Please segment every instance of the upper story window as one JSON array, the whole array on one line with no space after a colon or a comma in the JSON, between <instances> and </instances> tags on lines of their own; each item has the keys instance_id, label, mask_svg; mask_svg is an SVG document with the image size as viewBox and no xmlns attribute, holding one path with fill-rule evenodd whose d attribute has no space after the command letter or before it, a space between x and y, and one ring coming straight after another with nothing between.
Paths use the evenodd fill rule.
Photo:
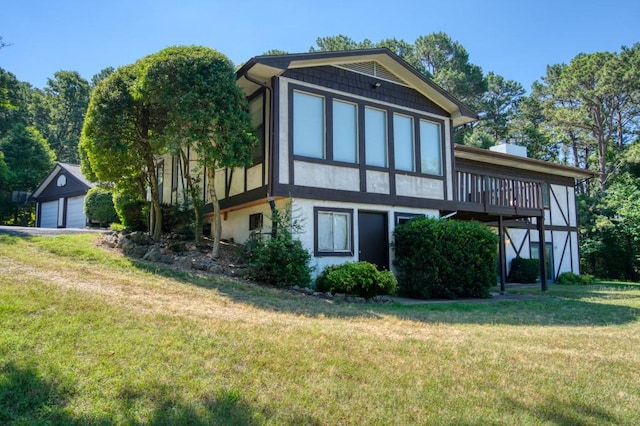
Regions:
<instances>
[{"instance_id":1,"label":"upper story window","mask_svg":"<svg viewBox=\"0 0 640 426\"><path fill-rule=\"evenodd\" d=\"M293 98L293 146L294 154L297 155L322 159L326 158L325 139L325 110L323 97L297 91L294 91Z\"/></svg>"},{"instance_id":2,"label":"upper story window","mask_svg":"<svg viewBox=\"0 0 640 426\"><path fill-rule=\"evenodd\" d=\"M406 171L415 171L415 166L414 155L415 151L413 118L411 117L394 113L393 118L394 151L395 157L395 165L396 169Z\"/></svg>"},{"instance_id":3,"label":"upper story window","mask_svg":"<svg viewBox=\"0 0 640 426\"><path fill-rule=\"evenodd\" d=\"M251 117L252 126L254 130L254 133L258 141L253 152L253 159L254 163L261 162L264 156L265 127L264 122L264 95L260 94L249 101L249 109Z\"/></svg>"},{"instance_id":4,"label":"upper story window","mask_svg":"<svg viewBox=\"0 0 640 426\"><path fill-rule=\"evenodd\" d=\"M365 156L367 165L382 167L387 167L388 162L387 139L387 116L386 111L369 107L365 107Z\"/></svg>"},{"instance_id":5,"label":"upper story window","mask_svg":"<svg viewBox=\"0 0 640 426\"><path fill-rule=\"evenodd\" d=\"M442 176L442 158L440 125L435 123L424 120L420 120L420 143L421 165L421 172L427 174Z\"/></svg>"},{"instance_id":6,"label":"upper story window","mask_svg":"<svg viewBox=\"0 0 640 426\"><path fill-rule=\"evenodd\" d=\"M357 105L355 104L338 100L333 100L333 160L343 162L358 163L358 118Z\"/></svg>"}]
</instances>

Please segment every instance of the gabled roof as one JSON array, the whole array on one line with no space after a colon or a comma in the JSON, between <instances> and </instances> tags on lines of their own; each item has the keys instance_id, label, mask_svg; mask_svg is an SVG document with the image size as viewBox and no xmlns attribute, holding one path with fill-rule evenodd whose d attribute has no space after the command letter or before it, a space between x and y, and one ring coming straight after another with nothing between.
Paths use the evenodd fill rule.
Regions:
<instances>
[{"instance_id":1,"label":"gabled roof","mask_svg":"<svg viewBox=\"0 0 640 426\"><path fill-rule=\"evenodd\" d=\"M269 85L272 78L281 74L290 69L320 66L340 66L345 68L352 69L360 64L373 63L380 65L385 72L388 81L401 82L417 91L429 99L451 115L454 126L462 125L479 119L477 114L463 104L452 95L422 74L401 58L386 48L369 49L278 55L268 55L253 57L236 72L238 84L250 93L260 87L253 80Z\"/></svg>"},{"instance_id":2,"label":"gabled roof","mask_svg":"<svg viewBox=\"0 0 640 426\"><path fill-rule=\"evenodd\" d=\"M33 193L30 199L37 199L59 173L61 171L65 171L84 185L85 185L87 190L97 185L96 183L91 182L82 174L80 165L58 162L56 165L43 180Z\"/></svg>"},{"instance_id":3,"label":"gabled roof","mask_svg":"<svg viewBox=\"0 0 640 426\"><path fill-rule=\"evenodd\" d=\"M497 152L485 149L455 144L454 151L455 158L465 159L479 162L508 167L515 169L525 170L577 179L588 179L599 175L597 172L536 159Z\"/></svg>"}]
</instances>

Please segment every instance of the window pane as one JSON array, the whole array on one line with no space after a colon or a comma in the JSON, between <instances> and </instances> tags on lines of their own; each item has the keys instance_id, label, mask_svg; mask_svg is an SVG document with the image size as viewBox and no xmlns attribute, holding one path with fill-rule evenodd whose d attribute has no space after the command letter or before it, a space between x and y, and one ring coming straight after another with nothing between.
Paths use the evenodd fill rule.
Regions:
<instances>
[{"instance_id":1,"label":"window pane","mask_svg":"<svg viewBox=\"0 0 640 426\"><path fill-rule=\"evenodd\" d=\"M318 212L318 251L333 251L332 224L332 214L330 213Z\"/></svg>"},{"instance_id":2,"label":"window pane","mask_svg":"<svg viewBox=\"0 0 640 426\"><path fill-rule=\"evenodd\" d=\"M263 95L259 95L250 102L250 111L253 130L258 142L253 152L253 158L255 159L263 155L264 139L264 129L265 131L264 121Z\"/></svg>"},{"instance_id":3,"label":"window pane","mask_svg":"<svg viewBox=\"0 0 640 426\"><path fill-rule=\"evenodd\" d=\"M349 250L349 239L348 218L348 214L342 214L334 213L333 216L333 225L334 251L345 251Z\"/></svg>"},{"instance_id":4,"label":"window pane","mask_svg":"<svg viewBox=\"0 0 640 426\"><path fill-rule=\"evenodd\" d=\"M438 175L442 175L442 162L440 136L440 126L437 124L420 120L420 138L421 160L421 172L424 173Z\"/></svg>"},{"instance_id":5,"label":"window pane","mask_svg":"<svg viewBox=\"0 0 640 426\"><path fill-rule=\"evenodd\" d=\"M413 119L410 117L394 114L393 119L394 131L393 129L394 139L394 146L395 166L397 170L413 171L415 170L414 161L414 150Z\"/></svg>"},{"instance_id":6,"label":"window pane","mask_svg":"<svg viewBox=\"0 0 640 426\"><path fill-rule=\"evenodd\" d=\"M294 92L293 121L293 137L294 153L298 155L316 158L324 158L324 98L298 92Z\"/></svg>"},{"instance_id":7,"label":"window pane","mask_svg":"<svg viewBox=\"0 0 640 426\"><path fill-rule=\"evenodd\" d=\"M387 137L386 112L370 108L365 108L365 146L366 164L374 166L387 167Z\"/></svg>"},{"instance_id":8,"label":"window pane","mask_svg":"<svg viewBox=\"0 0 640 426\"><path fill-rule=\"evenodd\" d=\"M341 161L353 163L357 163L357 109L356 105L334 100L333 103L333 153L335 161Z\"/></svg>"}]
</instances>

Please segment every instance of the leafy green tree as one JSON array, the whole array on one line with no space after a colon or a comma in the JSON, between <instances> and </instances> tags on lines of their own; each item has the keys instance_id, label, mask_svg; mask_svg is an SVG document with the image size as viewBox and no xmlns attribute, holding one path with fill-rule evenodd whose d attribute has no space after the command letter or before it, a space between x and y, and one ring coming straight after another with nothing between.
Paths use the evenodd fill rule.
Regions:
<instances>
[{"instance_id":1,"label":"leafy green tree","mask_svg":"<svg viewBox=\"0 0 640 426\"><path fill-rule=\"evenodd\" d=\"M0 138L4 137L17 122L25 123L24 104L22 100L20 83L12 73L0 68Z\"/></svg>"},{"instance_id":2,"label":"leafy green tree","mask_svg":"<svg viewBox=\"0 0 640 426\"><path fill-rule=\"evenodd\" d=\"M0 154L3 158L4 167L0 163L0 174L3 168L5 175L0 186L0 221L5 222L19 223L18 214L23 206L13 203L11 197L12 191L21 191L32 192L51 169L55 161L55 154L40 133L33 127L25 127L22 123L17 123L0 140Z\"/></svg>"},{"instance_id":3,"label":"leafy green tree","mask_svg":"<svg viewBox=\"0 0 640 426\"><path fill-rule=\"evenodd\" d=\"M90 83L90 87L92 91L100 82L106 78L116 70L112 67L106 67L92 77Z\"/></svg>"},{"instance_id":4,"label":"leafy green tree","mask_svg":"<svg viewBox=\"0 0 640 426\"><path fill-rule=\"evenodd\" d=\"M49 121L45 136L56 153L60 161L74 163L79 163L78 144L81 134L84 118L88 105L90 92L89 83L80 76L78 72L72 71L59 71L54 74L54 79L49 79L44 91L49 112Z\"/></svg>"},{"instance_id":5,"label":"leafy green tree","mask_svg":"<svg viewBox=\"0 0 640 426\"><path fill-rule=\"evenodd\" d=\"M129 188L136 187L132 182L144 182L146 187L150 187L152 219L150 225L150 231L154 239L159 240L162 230L162 213L160 203L158 185L158 172L156 158L167 151L165 140L161 135L166 125L166 111L148 100L138 89L139 81L144 75L146 57L134 64L119 68L99 83L93 90L85 119L80 146L80 151L83 157L82 170L89 176L103 182L114 182L117 188L124 185Z\"/></svg>"},{"instance_id":6,"label":"leafy green tree","mask_svg":"<svg viewBox=\"0 0 640 426\"><path fill-rule=\"evenodd\" d=\"M487 88L487 84L480 67L469 62L469 56L465 48L458 42L452 40L445 32L438 32L419 37L414 41L417 60L421 63L428 76L464 103L474 109L478 109L480 100Z\"/></svg>"},{"instance_id":7,"label":"leafy green tree","mask_svg":"<svg viewBox=\"0 0 640 426\"><path fill-rule=\"evenodd\" d=\"M227 57L212 49L194 46L167 48L148 58L145 65L145 74L139 85L141 96L164 110L166 123L158 137L164 146L176 148L191 147L197 152L198 161L207 174L207 186L209 199L213 203L214 217L213 235L214 239L212 256L217 258L221 231L220 209L215 186L215 172L218 168L247 166L251 164L252 151L257 141L252 132L248 103L243 90L237 85L233 65Z\"/></svg>"},{"instance_id":8,"label":"leafy green tree","mask_svg":"<svg viewBox=\"0 0 640 426\"><path fill-rule=\"evenodd\" d=\"M8 185L8 174L9 172L8 167L4 159L4 153L0 151L0 191Z\"/></svg>"},{"instance_id":9,"label":"leafy green tree","mask_svg":"<svg viewBox=\"0 0 640 426\"><path fill-rule=\"evenodd\" d=\"M311 46L309 50L310 52L323 51L337 51L361 49L365 49L374 47L374 45L369 39L365 39L361 42L357 42L348 36L342 35L336 35L338 36L318 37L316 40L316 47Z\"/></svg>"},{"instance_id":10,"label":"leafy green tree","mask_svg":"<svg viewBox=\"0 0 640 426\"><path fill-rule=\"evenodd\" d=\"M517 113L525 91L521 84L512 80L506 80L502 77L490 71L486 76L487 84L487 90L483 95L480 104L483 115L480 125L483 128L498 141L508 141L510 134L510 126Z\"/></svg>"}]
</instances>

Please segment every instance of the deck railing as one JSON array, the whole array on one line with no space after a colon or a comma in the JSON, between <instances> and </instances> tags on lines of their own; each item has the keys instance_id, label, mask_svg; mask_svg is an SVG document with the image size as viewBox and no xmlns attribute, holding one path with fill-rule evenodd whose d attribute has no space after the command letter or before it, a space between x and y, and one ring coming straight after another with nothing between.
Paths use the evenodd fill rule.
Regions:
<instances>
[{"instance_id":1,"label":"deck railing","mask_svg":"<svg viewBox=\"0 0 640 426\"><path fill-rule=\"evenodd\" d=\"M463 171L457 171L457 179L458 187L457 194L459 202L468 203L480 204L486 207L494 207L520 209L543 209L542 190L542 185L540 182L472 173Z\"/></svg>"}]
</instances>

